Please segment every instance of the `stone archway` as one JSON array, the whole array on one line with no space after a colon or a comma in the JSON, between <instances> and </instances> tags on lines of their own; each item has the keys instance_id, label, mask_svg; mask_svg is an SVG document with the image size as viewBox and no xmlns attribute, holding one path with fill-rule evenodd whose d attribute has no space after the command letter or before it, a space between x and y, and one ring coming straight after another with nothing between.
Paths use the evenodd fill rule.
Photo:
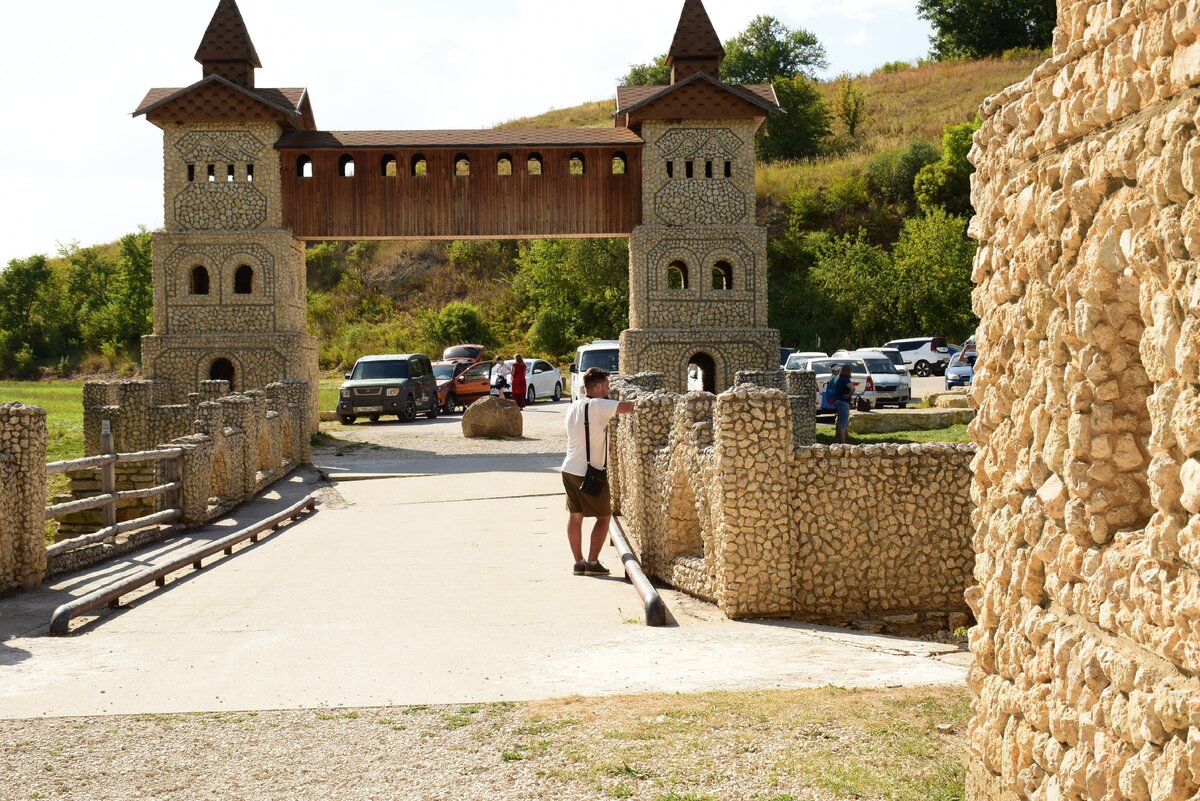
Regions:
<instances>
[{"instance_id":1,"label":"stone archway","mask_svg":"<svg viewBox=\"0 0 1200 801\"><path fill-rule=\"evenodd\" d=\"M210 366L209 375L209 380L219 380L228 382L230 391L236 391L236 370L231 360L223 357L214 360Z\"/></svg>"},{"instance_id":2,"label":"stone archway","mask_svg":"<svg viewBox=\"0 0 1200 801\"><path fill-rule=\"evenodd\" d=\"M712 356L704 352L698 352L689 358L688 367L688 391L701 390L715 394L717 382L716 375L716 363Z\"/></svg>"}]
</instances>

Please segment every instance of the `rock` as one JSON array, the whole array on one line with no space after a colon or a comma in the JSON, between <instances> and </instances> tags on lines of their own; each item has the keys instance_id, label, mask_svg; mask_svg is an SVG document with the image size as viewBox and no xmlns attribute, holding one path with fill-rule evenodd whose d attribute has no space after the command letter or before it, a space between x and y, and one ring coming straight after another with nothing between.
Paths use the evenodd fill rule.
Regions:
<instances>
[{"instance_id":1,"label":"rock","mask_svg":"<svg viewBox=\"0 0 1200 801\"><path fill-rule=\"evenodd\" d=\"M919 409L877 410L867 413L855 413L851 415L850 433L887 433L910 430L933 430L971 422L975 413L969 409Z\"/></svg>"},{"instance_id":2,"label":"rock","mask_svg":"<svg viewBox=\"0 0 1200 801\"><path fill-rule=\"evenodd\" d=\"M502 438L509 437L518 438L523 435L523 418L521 412L514 401L494 396L489 396L476 401L465 411L462 417L463 435L468 438L477 437Z\"/></svg>"}]
</instances>

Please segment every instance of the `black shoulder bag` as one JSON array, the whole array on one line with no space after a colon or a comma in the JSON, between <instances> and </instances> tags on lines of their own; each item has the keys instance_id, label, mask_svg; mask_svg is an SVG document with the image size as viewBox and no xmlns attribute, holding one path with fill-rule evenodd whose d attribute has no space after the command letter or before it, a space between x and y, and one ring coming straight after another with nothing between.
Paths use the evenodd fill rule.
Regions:
<instances>
[{"instance_id":1,"label":"black shoulder bag","mask_svg":"<svg viewBox=\"0 0 1200 801\"><path fill-rule=\"evenodd\" d=\"M604 469L599 469L592 466L590 459L590 434L589 411L590 401L585 401L585 450L587 462L585 474L581 482L580 491L585 494L592 496L598 496L602 495L607 485L608 433L605 429L605 448Z\"/></svg>"}]
</instances>

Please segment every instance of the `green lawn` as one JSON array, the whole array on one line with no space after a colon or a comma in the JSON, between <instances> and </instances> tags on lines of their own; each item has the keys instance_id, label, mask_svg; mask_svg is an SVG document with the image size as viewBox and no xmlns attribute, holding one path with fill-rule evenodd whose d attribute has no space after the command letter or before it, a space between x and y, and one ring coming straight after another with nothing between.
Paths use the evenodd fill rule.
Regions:
<instances>
[{"instance_id":1,"label":"green lawn","mask_svg":"<svg viewBox=\"0 0 1200 801\"><path fill-rule=\"evenodd\" d=\"M931 430L904 431L888 433L862 434L850 434L850 444L907 444L936 442L959 443L970 443L970 439L966 425L955 425L947 428ZM835 430L833 425L817 425L817 444L835 444Z\"/></svg>"},{"instance_id":2,"label":"green lawn","mask_svg":"<svg viewBox=\"0 0 1200 801\"><path fill-rule=\"evenodd\" d=\"M29 382L5 381L0 383L0 403L16 401L46 409L49 439L48 444L47 461L57 461L82 457L84 448L83 425L82 382Z\"/></svg>"}]
</instances>

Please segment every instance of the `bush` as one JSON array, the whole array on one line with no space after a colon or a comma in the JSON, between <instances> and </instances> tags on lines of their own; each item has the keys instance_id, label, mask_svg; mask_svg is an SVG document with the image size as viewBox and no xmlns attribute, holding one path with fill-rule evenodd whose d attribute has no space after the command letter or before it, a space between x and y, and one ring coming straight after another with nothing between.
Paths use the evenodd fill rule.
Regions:
<instances>
[{"instance_id":1,"label":"bush","mask_svg":"<svg viewBox=\"0 0 1200 801\"><path fill-rule=\"evenodd\" d=\"M431 353L452 345L464 343L476 343L491 347L495 342L490 327L478 307L470 303L457 301L448 304L439 311L429 309L420 311L417 316L419 335Z\"/></svg>"}]
</instances>

